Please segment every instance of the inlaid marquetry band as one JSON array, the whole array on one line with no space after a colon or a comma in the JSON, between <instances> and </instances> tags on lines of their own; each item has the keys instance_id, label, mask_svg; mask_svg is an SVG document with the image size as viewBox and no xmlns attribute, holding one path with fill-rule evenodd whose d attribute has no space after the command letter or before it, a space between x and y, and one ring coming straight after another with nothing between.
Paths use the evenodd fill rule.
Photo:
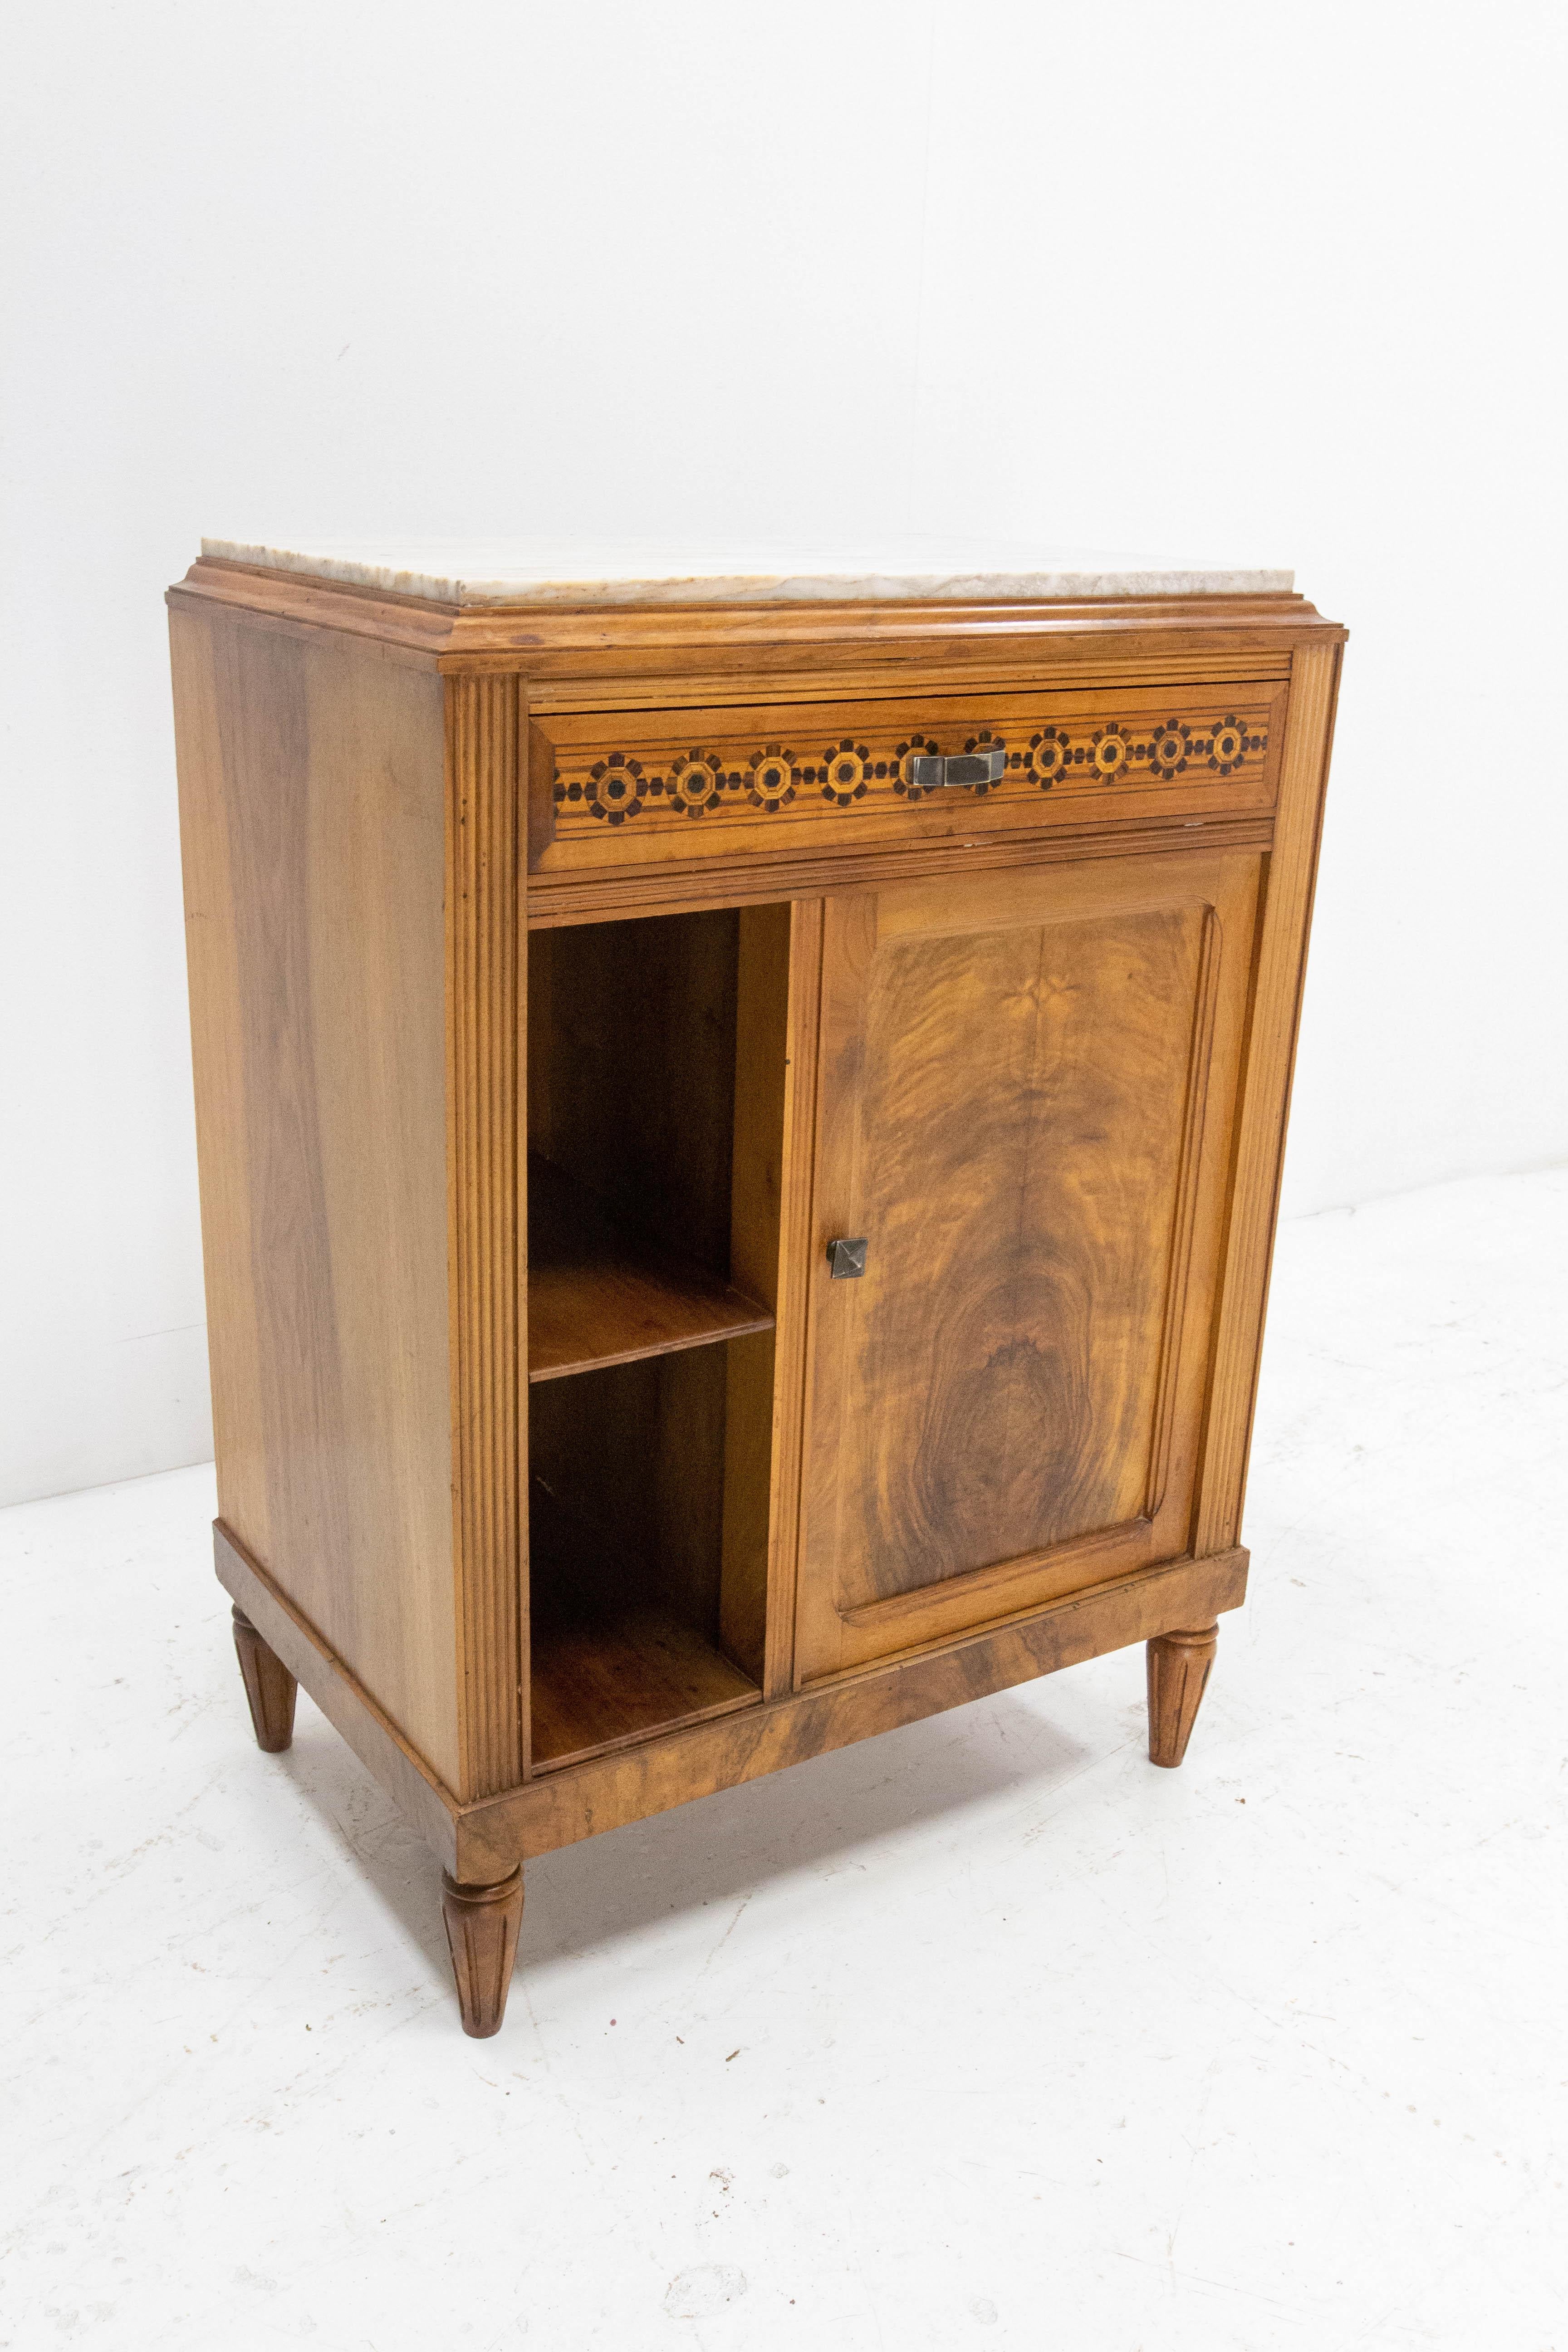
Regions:
<instances>
[{"instance_id":1,"label":"inlaid marquetry band","mask_svg":"<svg viewBox=\"0 0 1568 2352\"><path fill-rule=\"evenodd\" d=\"M1005 737L988 729L945 744L931 736L903 734L885 743L847 736L827 743L772 741L752 748L695 746L675 752L616 749L590 762L557 757L552 792L558 823L581 817L616 827L642 814L687 818L773 815L822 803L839 811L863 810L901 800L908 805L931 796L912 781L915 759L951 751L1001 750L1006 758L1001 780L944 789L944 799L966 792L975 798L1114 784L1231 778L1261 770L1269 738L1252 718L1233 712L1200 717L1172 717L1152 726L1148 719L1018 726Z\"/></svg>"}]
</instances>

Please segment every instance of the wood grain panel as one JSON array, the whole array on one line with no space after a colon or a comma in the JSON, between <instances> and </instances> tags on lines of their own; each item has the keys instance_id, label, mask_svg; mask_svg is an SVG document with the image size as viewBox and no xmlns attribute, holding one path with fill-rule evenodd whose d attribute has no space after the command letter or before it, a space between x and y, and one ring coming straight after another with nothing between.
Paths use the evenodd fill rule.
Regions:
<instances>
[{"instance_id":1,"label":"wood grain panel","mask_svg":"<svg viewBox=\"0 0 1568 2352\"><path fill-rule=\"evenodd\" d=\"M1167 1271L1188 1088L1190 1047L1210 910L1190 904L1113 919L886 943L868 990L863 1108L869 1158L850 1222L876 1237L865 1281L849 1295L860 1327L854 1371L860 1402L852 1444L866 1447L860 1479L848 1496L840 1595L851 1607L1140 1517L1148 1494Z\"/></svg>"},{"instance_id":2,"label":"wood grain panel","mask_svg":"<svg viewBox=\"0 0 1568 2352\"><path fill-rule=\"evenodd\" d=\"M921 885L830 901L825 969L817 1255L833 1229L870 1238L866 1276L845 1284L816 1270L807 1531L803 1545L800 1667L810 1676L983 1618L1183 1548L1207 1353L1205 1320L1217 1250L1225 1145L1249 968L1256 863L1191 857L1054 877L1025 873L966 886Z\"/></svg>"},{"instance_id":3,"label":"wood grain panel","mask_svg":"<svg viewBox=\"0 0 1568 2352\"><path fill-rule=\"evenodd\" d=\"M519 1067L525 1034L520 981L518 690L514 678L451 679L447 687L446 966L453 1463L452 1500L461 1675L458 1788L463 1796L489 1793L521 1778L524 1755L523 1487L526 1434L521 1409L520 1318L526 1210L524 1168L519 1144L523 1103Z\"/></svg>"},{"instance_id":4,"label":"wood grain panel","mask_svg":"<svg viewBox=\"0 0 1568 2352\"><path fill-rule=\"evenodd\" d=\"M225 1520L445 1781L460 1779L451 1505L443 1024L443 688L436 672L339 635L293 638L234 617L171 614L204 1239L220 1508Z\"/></svg>"}]
</instances>

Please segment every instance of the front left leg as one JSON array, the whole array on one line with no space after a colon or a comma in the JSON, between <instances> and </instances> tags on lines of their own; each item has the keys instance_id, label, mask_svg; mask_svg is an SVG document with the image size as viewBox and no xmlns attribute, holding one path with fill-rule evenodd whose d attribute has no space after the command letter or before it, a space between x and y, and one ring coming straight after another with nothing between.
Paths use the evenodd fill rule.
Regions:
<instances>
[{"instance_id":1,"label":"front left leg","mask_svg":"<svg viewBox=\"0 0 1568 2352\"><path fill-rule=\"evenodd\" d=\"M442 1906L465 2034L485 2039L498 2032L503 2021L523 1907L522 1873L520 1865L507 1879L489 1885L461 1885L444 1871Z\"/></svg>"}]
</instances>

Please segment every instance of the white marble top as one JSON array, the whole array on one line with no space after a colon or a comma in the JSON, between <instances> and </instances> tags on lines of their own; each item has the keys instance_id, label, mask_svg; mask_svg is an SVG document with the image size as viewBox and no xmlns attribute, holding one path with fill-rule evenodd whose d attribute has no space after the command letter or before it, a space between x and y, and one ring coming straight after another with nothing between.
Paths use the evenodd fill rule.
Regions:
<instances>
[{"instance_id":1,"label":"white marble top","mask_svg":"<svg viewBox=\"0 0 1568 2352\"><path fill-rule=\"evenodd\" d=\"M1294 573L1288 570L1105 553L1072 553L938 540L838 551L812 548L672 549L670 542L569 543L521 539L503 541L394 540L374 543L312 538L289 545L205 537L203 555L459 605L589 605L872 601L904 598L948 601L1251 594L1291 590Z\"/></svg>"}]
</instances>

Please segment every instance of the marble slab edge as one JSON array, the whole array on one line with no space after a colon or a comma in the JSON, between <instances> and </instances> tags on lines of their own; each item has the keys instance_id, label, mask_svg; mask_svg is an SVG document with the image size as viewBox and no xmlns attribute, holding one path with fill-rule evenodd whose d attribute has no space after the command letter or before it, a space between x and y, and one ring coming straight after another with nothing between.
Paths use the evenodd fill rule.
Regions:
<instances>
[{"instance_id":1,"label":"marble slab edge","mask_svg":"<svg viewBox=\"0 0 1568 2352\"><path fill-rule=\"evenodd\" d=\"M1265 595L1292 593L1294 572L1284 569L1156 566L1021 570L835 571L804 564L798 569L607 573L580 578L542 565L508 572L442 571L371 555L335 555L216 538L202 539L204 558L460 607L555 607L897 602L960 603Z\"/></svg>"}]
</instances>

